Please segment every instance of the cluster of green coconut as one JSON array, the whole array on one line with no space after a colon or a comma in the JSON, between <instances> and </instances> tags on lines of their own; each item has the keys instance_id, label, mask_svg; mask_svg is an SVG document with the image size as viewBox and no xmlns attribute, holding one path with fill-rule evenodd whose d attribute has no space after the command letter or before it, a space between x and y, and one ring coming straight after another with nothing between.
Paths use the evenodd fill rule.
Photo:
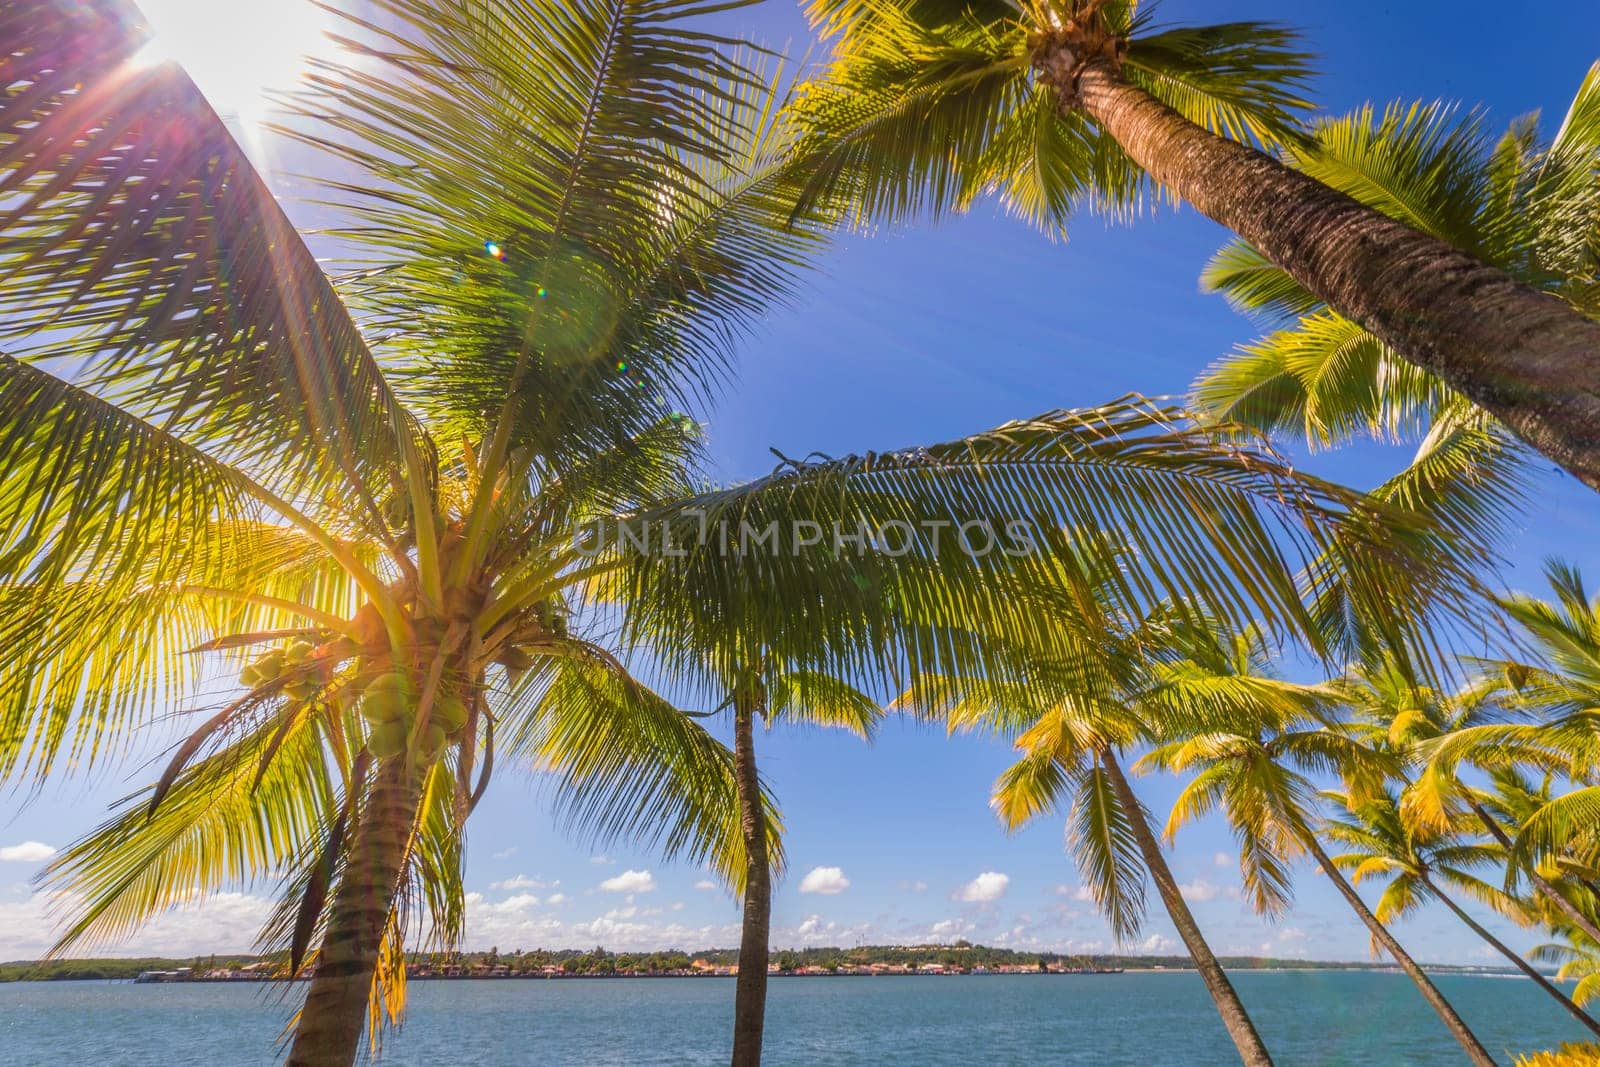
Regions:
<instances>
[{"instance_id":1,"label":"cluster of green coconut","mask_svg":"<svg viewBox=\"0 0 1600 1067\"><path fill-rule=\"evenodd\" d=\"M316 647L311 642L301 639L290 643L285 647L270 650L245 666L240 672L239 680L242 685L252 689L275 682L288 675L281 691L293 700L307 700L321 690L323 684L315 672L303 670Z\"/></svg>"},{"instance_id":2,"label":"cluster of green coconut","mask_svg":"<svg viewBox=\"0 0 1600 1067\"><path fill-rule=\"evenodd\" d=\"M389 672L377 676L366 685L360 697L359 710L369 725L367 748L377 759L390 759L404 754L416 723L418 700L409 678L400 672ZM419 743L418 764L430 765L442 757L448 745L461 736L469 716L465 704L457 697L441 694L433 702L428 724Z\"/></svg>"}]
</instances>

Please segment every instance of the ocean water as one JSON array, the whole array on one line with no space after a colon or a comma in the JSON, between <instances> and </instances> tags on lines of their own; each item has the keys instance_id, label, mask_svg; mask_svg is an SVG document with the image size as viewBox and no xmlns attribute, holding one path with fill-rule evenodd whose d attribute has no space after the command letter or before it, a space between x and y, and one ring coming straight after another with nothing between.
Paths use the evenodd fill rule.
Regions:
<instances>
[{"instance_id":1,"label":"ocean water","mask_svg":"<svg viewBox=\"0 0 1600 1067\"><path fill-rule=\"evenodd\" d=\"M1197 976L1170 972L1091 976L1000 976L777 979L769 987L766 1062L773 1064L1093 1064L1099 1067L1238 1063ZM717 1064L726 1062L732 979L622 980L415 982L405 1027L385 1040L380 1062L394 1065L493 1064ZM280 992L249 984L135 985L124 982L0 983L0 1064L100 1067L271 1064L288 1009ZM1456 1065L1464 1058L1409 981L1399 974L1331 972L1241 972L1233 977L1279 1065ZM1501 1060L1586 1034L1527 980L1443 975L1437 984Z\"/></svg>"}]
</instances>

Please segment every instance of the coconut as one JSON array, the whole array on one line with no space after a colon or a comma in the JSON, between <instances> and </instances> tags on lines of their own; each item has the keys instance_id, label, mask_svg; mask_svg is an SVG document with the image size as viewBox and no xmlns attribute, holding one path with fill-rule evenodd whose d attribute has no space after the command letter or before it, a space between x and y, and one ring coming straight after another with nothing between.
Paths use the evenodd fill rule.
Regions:
<instances>
[{"instance_id":1,"label":"coconut","mask_svg":"<svg viewBox=\"0 0 1600 1067\"><path fill-rule=\"evenodd\" d=\"M410 702L406 694L385 688L370 687L361 697L360 706L361 713L368 721L376 724L402 721L407 718L410 707Z\"/></svg>"},{"instance_id":2,"label":"coconut","mask_svg":"<svg viewBox=\"0 0 1600 1067\"><path fill-rule=\"evenodd\" d=\"M401 755L405 752L408 733L405 725L402 721L384 722L373 726L368 735L367 747L374 757L380 759L390 759Z\"/></svg>"},{"instance_id":3,"label":"coconut","mask_svg":"<svg viewBox=\"0 0 1600 1067\"><path fill-rule=\"evenodd\" d=\"M300 639L292 642L285 649L285 657L288 662L296 663L304 661L313 652L315 647L310 641Z\"/></svg>"},{"instance_id":4,"label":"coconut","mask_svg":"<svg viewBox=\"0 0 1600 1067\"><path fill-rule=\"evenodd\" d=\"M453 734L464 726L468 717L468 709L461 700L450 696L441 696L435 702L430 715L430 723L435 723L442 727L447 734Z\"/></svg>"},{"instance_id":5,"label":"coconut","mask_svg":"<svg viewBox=\"0 0 1600 1067\"><path fill-rule=\"evenodd\" d=\"M262 683L274 681L282 675L285 666L283 653L279 651L273 651L265 654L256 661L255 666Z\"/></svg>"},{"instance_id":6,"label":"coconut","mask_svg":"<svg viewBox=\"0 0 1600 1067\"><path fill-rule=\"evenodd\" d=\"M299 700L307 700L320 691L321 686L317 681L307 678L297 678L287 684L284 688L285 694L292 699Z\"/></svg>"},{"instance_id":7,"label":"coconut","mask_svg":"<svg viewBox=\"0 0 1600 1067\"><path fill-rule=\"evenodd\" d=\"M445 732L440 726L434 723L430 723L424 733L419 750L419 762L426 765L436 762L441 758L448 743Z\"/></svg>"},{"instance_id":8,"label":"coconut","mask_svg":"<svg viewBox=\"0 0 1600 1067\"><path fill-rule=\"evenodd\" d=\"M261 683L262 679L258 670L254 664L247 664L241 670L238 677L240 684L248 688L254 688Z\"/></svg>"}]
</instances>

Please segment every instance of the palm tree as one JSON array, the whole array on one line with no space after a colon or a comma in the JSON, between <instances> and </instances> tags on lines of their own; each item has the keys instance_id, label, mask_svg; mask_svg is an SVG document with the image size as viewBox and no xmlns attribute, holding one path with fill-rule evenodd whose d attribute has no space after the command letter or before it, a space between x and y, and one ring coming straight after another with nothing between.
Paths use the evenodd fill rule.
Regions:
<instances>
[{"instance_id":1,"label":"palm tree","mask_svg":"<svg viewBox=\"0 0 1600 1067\"><path fill-rule=\"evenodd\" d=\"M761 1060L769 961L772 873L764 848L769 835L755 755L754 724L758 715L770 728L784 721L846 730L869 741L882 714L881 706L847 682L817 671L774 669L770 663L748 671L728 688L734 723L734 762L746 856L745 888L735 1001L732 1063L739 1067L756 1067Z\"/></svg>"},{"instance_id":2,"label":"palm tree","mask_svg":"<svg viewBox=\"0 0 1600 1067\"><path fill-rule=\"evenodd\" d=\"M1263 704L1281 711L1319 698L1316 691L1252 673L1237 672L1204 657L1206 623L1167 607L1130 626L1107 603L1100 586L1105 577L1081 566L1064 566L1061 579L1081 615L1061 621L1079 654L1052 669L1035 668L1029 688L946 678L924 700L924 712L945 720L951 730L983 729L1013 737L1020 758L997 779L990 802L1007 831L1069 803L1069 838L1080 872L1119 941L1137 934L1144 916L1147 873L1204 982L1244 1063L1271 1064L1270 1054L1184 898L1149 818L1121 765L1120 752L1180 722L1195 722L1196 715L1257 717ZM1232 654L1252 656L1251 642L1242 638Z\"/></svg>"},{"instance_id":3,"label":"palm tree","mask_svg":"<svg viewBox=\"0 0 1600 1067\"><path fill-rule=\"evenodd\" d=\"M1403 817L1398 796L1391 792L1359 802L1345 793L1327 792L1323 797L1346 811L1326 819L1321 834L1350 851L1332 856L1335 865L1350 872L1356 885L1369 877L1389 880L1374 910L1378 921L1388 924L1420 908L1428 897L1443 903L1458 919L1535 983L1585 1027L1600 1037L1600 1025L1525 959L1489 932L1456 901L1448 890L1458 891L1522 923L1529 920L1521 903L1472 874L1473 869L1501 864L1504 852L1497 846L1466 841L1452 833L1409 827Z\"/></svg>"},{"instance_id":4,"label":"palm tree","mask_svg":"<svg viewBox=\"0 0 1600 1067\"><path fill-rule=\"evenodd\" d=\"M1407 798L1416 819L1444 819L1450 803L1459 793L1510 856L1509 880L1526 874L1546 904L1560 914L1560 921L1600 942L1600 927L1592 910L1599 897L1592 877L1574 882L1569 873L1600 868L1600 836L1594 833L1596 811L1600 811L1600 789L1592 784L1600 753L1600 597L1590 597L1579 571L1554 559L1545 566L1554 602L1520 594L1503 598L1499 604L1520 630L1521 643L1535 654L1532 660L1490 661L1484 665L1499 679L1507 704L1534 720L1463 725L1425 746L1427 761L1418 783L1428 787ZM1518 768L1531 766L1548 776L1559 775L1576 787L1557 796L1525 786ZM1450 787L1462 762L1472 763L1490 773L1492 793Z\"/></svg>"},{"instance_id":5,"label":"palm tree","mask_svg":"<svg viewBox=\"0 0 1600 1067\"><path fill-rule=\"evenodd\" d=\"M849 192L866 218L891 219L961 207L992 191L1019 215L1056 230L1079 203L1122 213L1137 207L1152 184L1232 230L1326 305L1371 332L1414 366L1437 376L1590 486L1600 486L1597 352L1600 325L1462 248L1361 201L1257 149L1293 148L1308 60L1283 28L1249 22L1159 30L1128 0L1043 0L1021 4L992 0L810 0L809 16L834 43L830 66L799 98L799 112L818 142L813 189ZM1571 122L1575 169L1589 170L1600 139L1600 108L1591 107Z\"/></svg>"},{"instance_id":6,"label":"palm tree","mask_svg":"<svg viewBox=\"0 0 1600 1067\"><path fill-rule=\"evenodd\" d=\"M925 707L942 702L939 678L961 678L961 690L1028 698L1055 684L1031 661L1034 653L1059 662L1087 646L1109 614L1131 612L1154 589L1191 589L1202 609L1234 617L1248 604L1263 605L1285 632L1304 633L1308 622L1291 567L1266 540L1243 557L1231 526L1258 521L1210 494L1223 484L1187 459L1181 433L1140 406L1116 406L1016 423L961 442L893 454L784 465L755 486L708 493L683 504L660 537L681 551L646 555L608 587L606 598L630 604L632 632L678 676L700 679L734 709L736 761L748 786L755 787L754 720L787 717L866 731L877 708L854 683L882 685L911 678L908 704ZM757 1062L764 990L769 882L749 849L734 1062ZM973 554L960 537L916 534L951 527L951 514L985 530L1010 530L1017 511L1036 516L1030 535L1044 551ZM1340 531L1354 542L1318 537L1318 547L1298 556L1305 566L1321 566L1334 557L1372 558L1350 550L1374 533L1364 516ZM1169 489L1205 487L1207 502L1144 510L1157 498L1123 494L1153 474ZM1415 577L1403 567L1391 575L1362 574L1351 589L1359 614L1385 611L1378 588ZM1229 545L1221 568L1179 545L1192 537L1221 537ZM1071 566L1098 574L1093 610L1066 577ZM1099 509L1117 499L1130 536L1106 526ZM1070 452L1079 470L1059 464L1045 444ZM1054 467L1041 488L1030 483L1041 460ZM749 537L770 538L766 551L750 552ZM634 525L659 523L658 512L632 517ZM1252 577L1236 584L1230 568L1243 566ZM1070 424L1078 434L1070 444L1057 430ZM1217 505L1232 518L1214 526ZM744 821L753 829L761 815L752 809ZM820 547L814 538L821 529L833 532Z\"/></svg>"},{"instance_id":7,"label":"palm tree","mask_svg":"<svg viewBox=\"0 0 1600 1067\"><path fill-rule=\"evenodd\" d=\"M741 599L781 597L781 590L733 585L699 589L687 584L646 611L633 611L628 635L632 644L645 646L661 673L690 686L731 712L734 739L733 762L744 851L742 926L735 994L732 1063L754 1066L761 1060L768 973L773 876L778 872L768 845L781 839L763 798L755 748L755 724L764 719L768 730L781 723L842 729L870 741L883 714L883 707L839 672L840 658L818 649L801 661L782 633L768 635L724 629L728 615L741 611ZM854 596L831 600L827 610L840 623L862 618L877 593L859 584L846 591ZM617 597L619 591L607 590L606 599Z\"/></svg>"},{"instance_id":8,"label":"palm tree","mask_svg":"<svg viewBox=\"0 0 1600 1067\"><path fill-rule=\"evenodd\" d=\"M1535 114L1517 119L1495 140L1481 112L1462 114L1441 103L1390 104L1380 112L1369 105L1345 116L1318 121L1307 139L1285 143L1284 155L1295 168L1368 206L1490 263L1523 284L1553 295L1588 317L1600 316L1600 293L1593 249L1580 238L1600 199L1591 175L1600 140L1600 63L1585 76L1557 133L1545 140ZM1379 337L1331 307L1247 242L1236 241L1219 252L1203 274L1203 285L1223 293L1234 306L1272 325L1274 331L1242 347L1209 369L1195 384L1192 398L1197 409L1268 432L1299 435L1313 448L1334 447L1361 433L1382 440L1401 440L1428 429L1415 465L1485 465L1477 505L1492 513L1517 502L1516 483L1524 473L1508 435L1469 398L1435 374L1409 364Z\"/></svg>"},{"instance_id":9,"label":"palm tree","mask_svg":"<svg viewBox=\"0 0 1600 1067\"><path fill-rule=\"evenodd\" d=\"M1350 781L1352 794L1364 799L1380 790L1396 768L1393 760L1328 724L1324 714L1284 709L1254 718L1216 719L1205 729L1164 741L1145 755L1137 766L1194 775L1176 800L1165 831L1170 839L1186 824L1220 807L1240 844L1241 872L1258 907L1281 908L1287 904L1289 889L1286 860L1303 853L1311 857L1371 933L1375 948L1381 945L1405 971L1474 1063L1486 1067L1495 1061L1433 983L1361 898L1322 846L1313 827L1316 816L1316 792L1306 773L1334 773Z\"/></svg>"},{"instance_id":10,"label":"palm tree","mask_svg":"<svg viewBox=\"0 0 1600 1067\"><path fill-rule=\"evenodd\" d=\"M90 763L175 690L217 703L144 798L62 856L50 875L82 896L60 945L122 933L168 905L279 869L292 872L263 942L313 964L290 1062L351 1062L364 1027L399 1012L408 908L423 903L433 936L449 944L461 936L461 828L488 782L496 749L554 772L576 824L714 863L736 886L744 870L731 759L707 733L642 688L566 620L587 565L571 534L576 521L680 494L696 440L668 403L729 351L727 334L775 298L813 242L775 191L779 140L762 80L679 22L690 8L624 4L575 12L390 3L386 31L354 26L363 60L394 75L375 97L359 76L319 73L296 133L366 171L366 182L341 186L368 269L331 282L185 74L138 58L142 30L131 7L106 3L11 2L0 9L0 30L12 45L3 113L4 318L13 353L0 360L0 421L8 441L0 491L7 663L0 670L0 774L45 773L67 755ZM244 661L238 690L218 700L217 660Z\"/></svg>"},{"instance_id":11,"label":"palm tree","mask_svg":"<svg viewBox=\"0 0 1600 1067\"><path fill-rule=\"evenodd\" d=\"M1568 932L1564 941L1547 943L1536 947L1530 955L1542 962L1558 964L1557 980L1575 982L1571 997L1575 1004L1583 1006L1600 994L1600 947L1581 932Z\"/></svg>"},{"instance_id":12,"label":"palm tree","mask_svg":"<svg viewBox=\"0 0 1600 1067\"><path fill-rule=\"evenodd\" d=\"M1504 708L1507 668L1486 672L1455 693L1443 693L1417 682L1390 657L1373 664L1358 666L1338 682L1340 699L1359 716L1353 725L1372 744L1422 766L1411 778L1397 776L1404 787L1400 803L1408 825L1423 833L1459 829L1459 816L1469 813L1509 861L1513 848L1512 836L1523 821L1496 813L1505 806L1459 778L1454 754L1466 743L1481 753L1493 785L1501 796L1519 779L1516 770L1500 765L1507 751L1490 740L1517 710ZM1548 875L1536 864L1523 864L1517 874L1525 874L1544 904L1563 915L1563 921L1585 930L1595 926L1554 872ZM1514 667L1509 675L1521 678Z\"/></svg>"},{"instance_id":13,"label":"palm tree","mask_svg":"<svg viewBox=\"0 0 1600 1067\"><path fill-rule=\"evenodd\" d=\"M681 529L709 520L859 522L982 520L998 531L1022 514L1045 530L1071 526L1107 570L1124 544L1141 560L1112 589L1125 611L1154 594L1304 629L1294 568L1315 563L1365 614L1422 630L1398 605L1455 604L1464 576L1436 544L1353 497L1138 401L1045 416L943 446L789 467L748 486L684 496L696 435L672 403L707 386L740 328L784 295L815 242L789 192L789 139L762 79L733 57L733 44L681 25L695 7L621 0L579 8L383 1L384 19L351 27L360 68L318 72L289 132L339 160L344 244L361 252L361 269L330 279L184 73L140 60L141 24L121 0L12 0L0 8L0 36L12 43L0 111L0 317L9 354L0 358L0 642L0 776L43 775L65 762L95 768L180 693L212 711L138 803L62 855L49 876L77 899L61 944L122 935L164 908L276 871L291 872L263 943L312 968L290 1062L344 1063L403 1006L403 943L421 925L447 947L461 938L463 827L499 755L555 773L557 796L575 829L629 837L714 863L736 887L746 865L731 756L694 722L629 675L612 650L570 618L588 580L613 568L626 575L626 610L647 612L692 574L774 593L731 610L728 631L784 635L780 655L845 634L850 678L864 655L918 670L982 666L975 651L931 635L974 623L1027 647L1049 648L1049 628L1027 622L1037 562L943 548L851 559L833 546L790 536L784 553L657 553L573 536L587 518L613 516ZM849 614L824 610L861 581L883 592Z\"/></svg>"}]
</instances>

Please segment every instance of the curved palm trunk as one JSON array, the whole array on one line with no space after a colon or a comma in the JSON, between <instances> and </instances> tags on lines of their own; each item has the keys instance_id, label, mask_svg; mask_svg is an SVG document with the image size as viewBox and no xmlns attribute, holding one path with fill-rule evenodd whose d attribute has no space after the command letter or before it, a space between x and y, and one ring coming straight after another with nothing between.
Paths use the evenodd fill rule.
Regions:
<instances>
[{"instance_id":1,"label":"curved palm trunk","mask_svg":"<svg viewBox=\"0 0 1600 1067\"><path fill-rule=\"evenodd\" d=\"M1439 376L1592 488L1600 488L1600 326L1553 297L1535 291L1452 246L1391 219L1245 145L1211 134L1119 76L1108 60L1092 61L1068 89L1095 121L1152 177L1203 213L1241 236L1337 311L1365 327L1409 361Z\"/></svg>"},{"instance_id":2,"label":"curved palm trunk","mask_svg":"<svg viewBox=\"0 0 1600 1067\"><path fill-rule=\"evenodd\" d=\"M1565 917L1592 939L1596 944L1600 944L1600 927L1575 905L1530 864L1526 869L1529 879L1539 893ZM1510 854L1513 842L1494 816L1475 801L1469 801L1469 805L1491 836Z\"/></svg>"},{"instance_id":3,"label":"curved palm trunk","mask_svg":"<svg viewBox=\"0 0 1600 1067\"><path fill-rule=\"evenodd\" d=\"M1480 1067L1494 1067L1495 1061L1470 1029L1422 969L1371 911L1307 828L1302 827L1299 834L1301 843L1367 927L1372 937L1385 948L1416 985L1464 1049L1472 1062Z\"/></svg>"},{"instance_id":4,"label":"curved palm trunk","mask_svg":"<svg viewBox=\"0 0 1600 1067\"><path fill-rule=\"evenodd\" d=\"M330 909L327 928L287 1062L292 1067L343 1067L356 1061L367 1020L369 1001L381 943L403 868L419 797L418 786L403 757L386 761L370 788L348 860Z\"/></svg>"},{"instance_id":5,"label":"curved palm trunk","mask_svg":"<svg viewBox=\"0 0 1600 1067\"><path fill-rule=\"evenodd\" d=\"M1483 940L1501 954L1549 995L1558 1001L1567 1012L1593 1033L1600 1037L1600 1024L1574 1002L1558 987L1520 955L1502 942L1475 920L1453 899L1425 877L1422 883L1466 925Z\"/></svg>"},{"instance_id":6,"label":"curved palm trunk","mask_svg":"<svg viewBox=\"0 0 1600 1067\"><path fill-rule=\"evenodd\" d=\"M732 1067L757 1067L761 1060L767 980L771 899L771 877L767 844L767 829L762 805L753 744L754 701L742 695L735 700L735 770L746 864L741 940L736 981L734 1033Z\"/></svg>"},{"instance_id":7,"label":"curved palm trunk","mask_svg":"<svg viewBox=\"0 0 1600 1067\"><path fill-rule=\"evenodd\" d=\"M1159 842L1142 807L1109 747L1103 747L1097 753L1119 802L1129 814L1132 828L1147 868L1159 891L1167 911L1186 946L1244 1063L1253 1066L1271 1067L1272 1060L1225 971L1205 940L1167 864Z\"/></svg>"}]
</instances>

